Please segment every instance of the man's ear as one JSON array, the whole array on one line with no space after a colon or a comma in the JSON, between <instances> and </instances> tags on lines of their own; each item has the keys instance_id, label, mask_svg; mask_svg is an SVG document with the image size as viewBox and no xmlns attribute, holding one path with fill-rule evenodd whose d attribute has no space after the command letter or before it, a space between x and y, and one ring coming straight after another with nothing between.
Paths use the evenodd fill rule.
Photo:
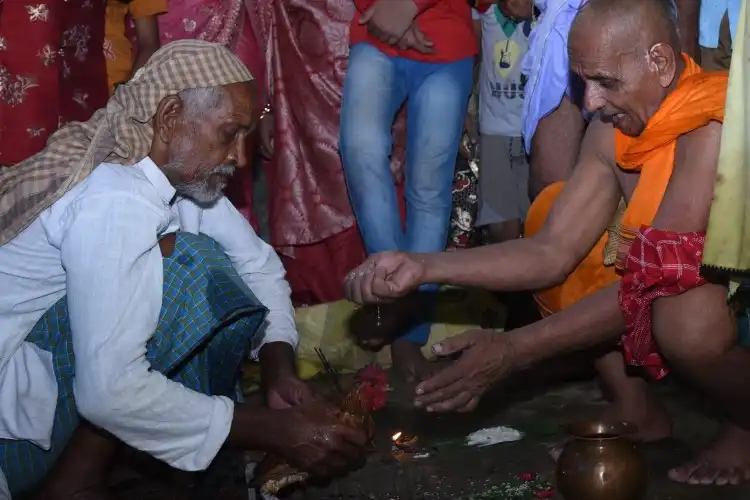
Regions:
<instances>
[{"instance_id":1,"label":"man's ear","mask_svg":"<svg viewBox=\"0 0 750 500\"><path fill-rule=\"evenodd\" d=\"M677 71L678 56L670 45L664 43L660 43L655 45L650 49L649 54L650 63L653 67L659 76L660 83L663 88L669 87L674 81Z\"/></svg>"},{"instance_id":2,"label":"man's ear","mask_svg":"<svg viewBox=\"0 0 750 500\"><path fill-rule=\"evenodd\" d=\"M169 95L160 101L153 119L154 128L154 132L164 144L168 144L173 136L179 119L182 117L185 107L183 102L178 95Z\"/></svg>"}]
</instances>

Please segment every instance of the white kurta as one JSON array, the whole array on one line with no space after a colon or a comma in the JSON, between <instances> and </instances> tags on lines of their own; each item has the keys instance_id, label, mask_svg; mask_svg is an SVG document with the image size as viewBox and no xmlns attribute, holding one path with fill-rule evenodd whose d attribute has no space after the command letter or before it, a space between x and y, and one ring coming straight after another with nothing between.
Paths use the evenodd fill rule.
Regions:
<instances>
[{"instance_id":1,"label":"white kurta","mask_svg":"<svg viewBox=\"0 0 750 500\"><path fill-rule=\"evenodd\" d=\"M66 294L76 358L75 397L80 414L134 448L147 452L181 470L202 470L210 464L228 435L233 415L233 401L223 397L210 397L188 389L149 369L144 347L156 329L162 301L163 267L158 237L179 230L213 237L223 248L243 280L270 312L253 345L253 356L266 341L285 341L296 347L298 339L288 285L281 262L273 249L256 235L250 225L225 197L206 210L187 199L175 199L175 190L155 164L148 157L134 166L104 164L47 210L15 239L0 248L0 438L28 440L49 448L58 391L50 354L23 340L46 311Z\"/></svg>"}]
</instances>

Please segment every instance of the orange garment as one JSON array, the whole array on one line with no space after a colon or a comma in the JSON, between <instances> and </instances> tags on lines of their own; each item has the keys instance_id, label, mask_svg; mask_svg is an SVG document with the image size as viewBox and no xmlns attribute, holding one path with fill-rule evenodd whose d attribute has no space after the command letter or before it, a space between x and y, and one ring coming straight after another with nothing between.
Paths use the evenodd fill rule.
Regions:
<instances>
[{"instance_id":1,"label":"orange garment","mask_svg":"<svg viewBox=\"0 0 750 500\"><path fill-rule=\"evenodd\" d=\"M129 80L133 65L133 49L130 41L126 35L126 19L129 13L133 21L167 12L167 0L132 0L129 4L118 0L107 0L107 4L105 20L105 35L104 50L108 80L109 92L113 93L115 85Z\"/></svg>"},{"instance_id":2,"label":"orange garment","mask_svg":"<svg viewBox=\"0 0 750 500\"><path fill-rule=\"evenodd\" d=\"M657 112L650 119L644 132L639 137L630 137L615 130L615 160L622 170L642 172L623 218L618 243L617 270L622 271L622 263L636 234L642 225L651 225L666 190L673 169L677 138L706 125L711 121L723 122L728 78L728 71L705 72L688 56L683 54L685 67L677 87L664 101Z\"/></svg>"},{"instance_id":3,"label":"orange garment","mask_svg":"<svg viewBox=\"0 0 750 500\"><path fill-rule=\"evenodd\" d=\"M615 129L615 159L618 165L625 170L642 172L624 215L620 231L617 270L627 252L635 234L642 225L650 225L662 200L674 166L674 157L677 141L680 136L706 125L711 121L722 121L728 74L724 72L702 72L699 66L690 58L683 54L685 67L677 87L665 99L658 110L650 119L644 132L639 137L629 137ZM543 315L549 315L568 307L589 295L616 282L619 278L615 267L604 267L603 254L607 239L606 231L590 252L562 284L536 293L535 297ZM533 203L527 215L526 236L530 237L539 232L564 185L560 182L547 187Z\"/></svg>"},{"instance_id":4,"label":"orange garment","mask_svg":"<svg viewBox=\"0 0 750 500\"><path fill-rule=\"evenodd\" d=\"M615 271L614 267L605 267L603 263L603 257L607 239L606 231L590 252L579 264L573 273L561 284L535 293L534 296L542 315L546 317L569 307L583 298L607 286L616 282L619 278ZM525 227L525 237L532 237L541 230L554 204L565 185L565 182L557 182L544 189L534 201L528 212Z\"/></svg>"}]
</instances>

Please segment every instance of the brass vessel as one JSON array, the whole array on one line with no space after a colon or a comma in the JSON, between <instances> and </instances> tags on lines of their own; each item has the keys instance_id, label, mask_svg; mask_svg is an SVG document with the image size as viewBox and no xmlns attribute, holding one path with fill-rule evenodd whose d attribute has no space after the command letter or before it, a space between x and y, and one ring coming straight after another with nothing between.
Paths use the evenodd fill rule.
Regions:
<instances>
[{"instance_id":1,"label":"brass vessel","mask_svg":"<svg viewBox=\"0 0 750 500\"><path fill-rule=\"evenodd\" d=\"M557 489L567 500L639 500L644 497L647 485L647 470L644 460L632 441L626 437L635 431L635 427L627 423L599 421L583 421L568 425L565 429L572 439L564 448L558 460L556 469Z\"/></svg>"}]
</instances>

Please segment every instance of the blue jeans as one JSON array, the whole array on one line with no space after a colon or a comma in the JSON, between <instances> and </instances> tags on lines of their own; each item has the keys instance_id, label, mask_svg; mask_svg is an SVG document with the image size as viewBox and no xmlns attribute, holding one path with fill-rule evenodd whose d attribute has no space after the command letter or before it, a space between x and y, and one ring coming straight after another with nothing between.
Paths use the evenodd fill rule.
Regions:
<instances>
[{"instance_id":1,"label":"blue jeans","mask_svg":"<svg viewBox=\"0 0 750 500\"><path fill-rule=\"evenodd\" d=\"M347 184L354 211L368 254L391 250L414 252L439 252L445 250L452 206L452 188L456 159L469 97L473 87L473 57L450 63L429 63L388 56L369 44L359 43L350 49L348 70L344 84L340 131L340 150ZM390 157L392 149L392 127L396 114L406 100L407 111L406 178L405 192L407 215L404 229L399 213L396 189L390 171ZM426 343L429 337L429 324L421 324L406 334L406 338L420 344ZM433 292L437 286L428 284L422 291Z\"/></svg>"}]
</instances>

